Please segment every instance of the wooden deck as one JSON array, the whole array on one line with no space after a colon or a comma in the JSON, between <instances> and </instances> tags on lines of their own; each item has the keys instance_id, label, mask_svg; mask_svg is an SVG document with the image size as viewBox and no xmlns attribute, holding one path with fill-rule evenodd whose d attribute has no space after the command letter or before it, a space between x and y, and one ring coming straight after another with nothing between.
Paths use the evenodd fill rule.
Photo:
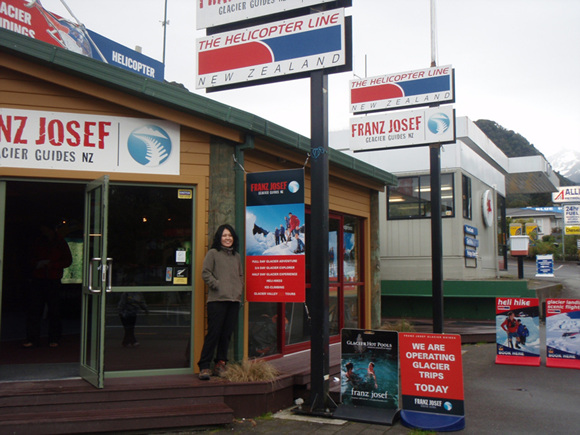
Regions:
<instances>
[{"instance_id":1,"label":"wooden deck","mask_svg":"<svg viewBox=\"0 0 580 435\"><path fill-rule=\"evenodd\" d=\"M291 407L297 397L307 398L309 393L310 375L310 351L304 351L270 361L280 371L280 376L273 382L233 383L215 377L208 381L200 381L195 374L174 376L123 378L108 379L104 389L97 389L80 378L45 381L0 382L0 434L31 434L103 433L139 430L172 429L230 423L235 418L249 418ZM463 343L495 340L495 325L491 322L454 322L445 326L446 333L461 333ZM330 382L329 386L331 399L338 403L340 390L340 343L330 345L329 364ZM432 324L428 321L415 321L416 332L431 332Z\"/></svg>"},{"instance_id":2,"label":"wooden deck","mask_svg":"<svg viewBox=\"0 0 580 435\"><path fill-rule=\"evenodd\" d=\"M270 361L281 372L275 382L232 383L215 377L208 381L201 381L194 375L108 379L104 389L97 389L81 379L71 379L48 381L8 382L0 383L0 434L17 433L40 434L95 433L202 426L229 423L235 418L252 417L290 407L296 398L307 396L310 379L310 351L305 351ZM331 345L330 359L331 375L337 375L340 369L340 344Z\"/></svg>"}]
</instances>

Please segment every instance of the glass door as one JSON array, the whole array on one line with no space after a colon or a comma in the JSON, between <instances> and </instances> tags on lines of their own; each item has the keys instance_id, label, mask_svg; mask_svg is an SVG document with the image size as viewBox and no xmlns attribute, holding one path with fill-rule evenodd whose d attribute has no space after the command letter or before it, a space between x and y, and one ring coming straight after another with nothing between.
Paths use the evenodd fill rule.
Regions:
<instances>
[{"instance_id":1,"label":"glass door","mask_svg":"<svg viewBox=\"0 0 580 435\"><path fill-rule=\"evenodd\" d=\"M104 388L104 353L105 293L111 290L111 276L112 268L111 259L107 259L107 219L109 180L107 175L88 184L86 188L85 207L82 301L81 355L80 373L83 378L98 388Z\"/></svg>"}]
</instances>

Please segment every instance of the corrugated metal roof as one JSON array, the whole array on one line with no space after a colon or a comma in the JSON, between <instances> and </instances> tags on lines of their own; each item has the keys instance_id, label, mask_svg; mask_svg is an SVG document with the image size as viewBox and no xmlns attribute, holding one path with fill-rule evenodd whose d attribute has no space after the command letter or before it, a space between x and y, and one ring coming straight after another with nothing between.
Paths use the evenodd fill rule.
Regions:
<instances>
[{"instance_id":1,"label":"corrugated metal roof","mask_svg":"<svg viewBox=\"0 0 580 435\"><path fill-rule=\"evenodd\" d=\"M178 86L153 80L91 58L86 57L4 29L0 29L0 49L36 61L101 84L164 105L240 129L247 133L273 141L287 147L307 153L310 151L310 139L281 126L252 114L191 92ZM390 173L330 148L329 153L330 163L385 185L398 185L397 177Z\"/></svg>"}]
</instances>

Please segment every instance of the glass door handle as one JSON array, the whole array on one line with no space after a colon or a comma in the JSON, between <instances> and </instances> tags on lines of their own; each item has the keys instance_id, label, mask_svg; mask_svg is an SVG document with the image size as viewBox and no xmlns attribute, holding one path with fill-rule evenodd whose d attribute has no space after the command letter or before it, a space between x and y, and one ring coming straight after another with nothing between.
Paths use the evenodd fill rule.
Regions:
<instances>
[{"instance_id":1,"label":"glass door handle","mask_svg":"<svg viewBox=\"0 0 580 435\"><path fill-rule=\"evenodd\" d=\"M88 289L90 293L101 293L101 289L94 289L92 285L93 283L93 268L96 261L98 265L101 260L101 258L95 257L90 260L89 269L88 285Z\"/></svg>"},{"instance_id":2,"label":"glass door handle","mask_svg":"<svg viewBox=\"0 0 580 435\"><path fill-rule=\"evenodd\" d=\"M113 259L111 258L107 258L106 266L107 272L106 288L106 292L112 292L112 269Z\"/></svg>"}]
</instances>

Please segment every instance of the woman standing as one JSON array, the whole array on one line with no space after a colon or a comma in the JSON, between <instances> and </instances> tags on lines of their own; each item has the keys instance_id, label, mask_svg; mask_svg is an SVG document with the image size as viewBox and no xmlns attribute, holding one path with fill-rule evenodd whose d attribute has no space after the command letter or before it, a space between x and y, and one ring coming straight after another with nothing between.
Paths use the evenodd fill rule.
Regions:
<instances>
[{"instance_id":1,"label":"woman standing","mask_svg":"<svg viewBox=\"0 0 580 435\"><path fill-rule=\"evenodd\" d=\"M199 380L209 380L211 375L210 366L214 353L217 347L217 354L215 360L214 375L220 375L225 368L230 340L235 327L237 323L244 284L244 280L241 259L238 250L239 240L232 226L225 224L219 227L215 233L212 245L203 262L202 277L209 289L207 306L208 328L198 365L200 369Z\"/></svg>"}]
</instances>

